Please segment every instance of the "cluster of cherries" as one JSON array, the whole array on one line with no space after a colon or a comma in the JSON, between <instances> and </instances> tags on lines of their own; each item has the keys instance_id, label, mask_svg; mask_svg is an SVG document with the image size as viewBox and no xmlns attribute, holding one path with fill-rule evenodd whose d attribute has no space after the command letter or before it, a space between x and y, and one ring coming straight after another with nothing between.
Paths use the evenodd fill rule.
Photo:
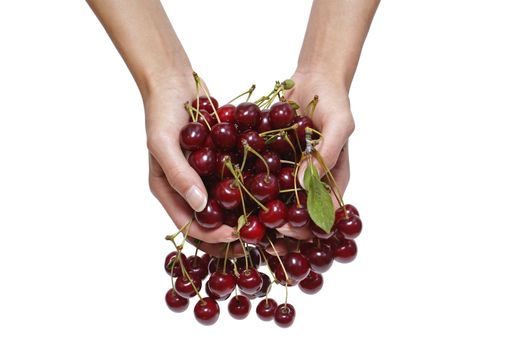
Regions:
<instances>
[{"instance_id":1,"label":"cluster of cherries","mask_svg":"<svg viewBox=\"0 0 523 350\"><path fill-rule=\"evenodd\" d=\"M189 164L201 177L209 194L208 203L202 211L194 213L194 219L180 230L187 237L192 224L212 231L224 224L232 227L237 234L245 254L242 258L228 258L229 244L224 244L225 258L211 257L207 254L186 257L174 240L176 235L167 237L175 243L176 249L165 258L165 269L172 279L172 287L164 297L171 311L180 312L187 309L190 298L197 295L201 299L194 305L194 313L197 320L204 324L213 324L219 317L220 309L217 301L229 299L228 310L232 317L242 320L250 313L252 299L262 298L255 311L261 320L274 320L279 326L288 327L293 323L296 309L286 300L280 304L268 296L272 285L279 284L286 287L297 285L306 294L314 294L322 288L324 274L334 262L349 263L356 257L357 247L354 239L361 233L362 225L358 210L350 204L340 206L335 212L335 220L331 230L327 233L311 220L307 207L307 193L300 185L296 178L297 167L320 133L316 132L311 117L297 114L296 103L284 99L282 92L295 86L293 81L277 82L273 91L255 102L243 102L236 106L230 103L220 106L216 100L208 94L195 74L197 89L201 87L206 94L185 105L191 120L181 130L180 143L187 155ZM276 230L286 224L293 228L310 228L314 238L308 241L300 241L280 235ZM286 246L286 255L278 256L276 246ZM208 275L205 285L206 297L201 297L200 290ZM267 266L268 274L258 270L263 265ZM252 93L253 88L241 95Z\"/></svg>"}]
</instances>

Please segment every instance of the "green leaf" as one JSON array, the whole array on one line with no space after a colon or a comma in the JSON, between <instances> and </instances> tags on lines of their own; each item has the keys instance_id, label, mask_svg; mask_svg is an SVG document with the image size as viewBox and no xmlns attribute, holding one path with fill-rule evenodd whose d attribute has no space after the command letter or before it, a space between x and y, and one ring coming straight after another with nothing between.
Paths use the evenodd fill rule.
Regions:
<instances>
[{"instance_id":1,"label":"green leaf","mask_svg":"<svg viewBox=\"0 0 523 350\"><path fill-rule=\"evenodd\" d=\"M313 222L322 229L327 232L330 232L334 223L335 216L333 204L329 193L321 179L315 166L310 161L304 175L304 185L307 192L307 208L310 216Z\"/></svg>"},{"instance_id":2,"label":"green leaf","mask_svg":"<svg viewBox=\"0 0 523 350\"><path fill-rule=\"evenodd\" d=\"M241 215L238 219L237 227L237 231L238 231L245 225L247 221L244 215Z\"/></svg>"}]
</instances>

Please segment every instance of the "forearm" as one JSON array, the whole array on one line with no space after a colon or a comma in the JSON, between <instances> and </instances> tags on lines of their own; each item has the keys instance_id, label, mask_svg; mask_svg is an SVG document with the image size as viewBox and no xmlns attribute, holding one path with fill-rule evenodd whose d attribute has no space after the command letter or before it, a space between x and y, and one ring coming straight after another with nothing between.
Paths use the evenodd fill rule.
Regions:
<instances>
[{"instance_id":1,"label":"forearm","mask_svg":"<svg viewBox=\"0 0 523 350\"><path fill-rule=\"evenodd\" d=\"M298 63L298 73L315 73L328 75L331 80L344 86L348 90L351 84L368 30L380 0L314 0L312 7L308 25Z\"/></svg>"},{"instance_id":2,"label":"forearm","mask_svg":"<svg viewBox=\"0 0 523 350\"><path fill-rule=\"evenodd\" d=\"M87 0L87 2L97 16L104 27L129 68L144 98L156 90L161 88L177 77L189 78L192 71L189 60L159 0Z\"/></svg>"}]
</instances>

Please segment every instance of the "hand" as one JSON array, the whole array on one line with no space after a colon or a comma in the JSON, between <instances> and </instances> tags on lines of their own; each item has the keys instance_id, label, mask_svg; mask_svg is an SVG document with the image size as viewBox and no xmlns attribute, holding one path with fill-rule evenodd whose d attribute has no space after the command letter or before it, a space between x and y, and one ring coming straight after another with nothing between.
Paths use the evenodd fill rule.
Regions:
<instances>
[{"instance_id":1,"label":"hand","mask_svg":"<svg viewBox=\"0 0 523 350\"><path fill-rule=\"evenodd\" d=\"M157 88L144 99L144 103L146 119L147 141L149 152L149 163L150 167L149 180L151 191L161 203L177 227L182 228L193 216L194 210L201 211L207 203L207 193L204 185L200 177L189 165L179 144L179 136L180 130L187 122L189 117L183 107L184 101L192 101L195 97L195 85L190 68L187 75L181 75ZM233 228L224 225L212 231L202 229L195 221L191 226L190 236L208 243L225 242L230 242L238 239L233 234Z\"/></svg>"}]
</instances>

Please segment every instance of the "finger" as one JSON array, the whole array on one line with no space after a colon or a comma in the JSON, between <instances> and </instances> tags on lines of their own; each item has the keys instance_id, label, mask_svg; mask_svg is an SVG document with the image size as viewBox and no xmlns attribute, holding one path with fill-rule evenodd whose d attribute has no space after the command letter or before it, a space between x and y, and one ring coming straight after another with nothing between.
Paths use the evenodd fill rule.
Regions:
<instances>
[{"instance_id":1,"label":"finger","mask_svg":"<svg viewBox=\"0 0 523 350\"><path fill-rule=\"evenodd\" d=\"M298 243L299 241L294 239L288 238L283 238L278 240L274 243L275 247L275 250L270 247L268 247L265 251L269 254L273 255L284 256L288 253L290 252L297 251L298 249Z\"/></svg>"},{"instance_id":2,"label":"finger","mask_svg":"<svg viewBox=\"0 0 523 350\"><path fill-rule=\"evenodd\" d=\"M193 210L197 211L201 211L205 208L207 201L207 193L204 185L200 177L187 161L178 143L178 130L168 133L165 129L160 132L150 132L148 136L148 146L151 153L160 165L170 186L183 197Z\"/></svg>"},{"instance_id":3,"label":"finger","mask_svg":"<svg viewBox=\"0 0 523 350\"><path fill-rule=\"evenodd\" d=\"M303 227L297 228L293 227L288 224L286 224L281 227L277 229L279 233L283 234L282 235L300 240L307 240L313 237L312 233L308 225Z\"/></svg>"},{"instance_id":4,"label":"finger","mask_svg":"<svg viewBox=\"0 0 523 350\"><path fill-rule=\"evenodd\" d=\"M194 238L188 237L188 241L195 246L200 250L205 252L211 256L222 258L226 256L225 255L227 248L227 243L209 243L201 241L197 242ZM227 254L228 257L233 258L245 256L243 250L239 241L237 241L230 244Z\"/></svg>"},{"instance_id":5,"label":"finger","mask_svg":"<svg viewBox=\"0 0 523 350\"><path fill-rule=\"evenodd\" d=\"M346 142L341 151L337 162L335 166L331 169L331 173L333 176L339 189L340 189L342 195L343 195L348 185L350 177L350 168L348 146L348 142Z\"/></svg>"},{"instance_id":6,"label":"finger","mask_svg":"<svg viewBox=\"0 0 523 350\"><path fill-rule=\"evenodd\" d=\"M187 205L183 199L168 183L164 175L157 175L161 170L159 165L151 156L150 167L150 183L151 191L160 202L175 224L178 228L182 227L193 218L193 211ZM237 240L237 237L232 226L223 225L213 230L207 230L201 227L194 221L191 225L189 233L190 236L205 242L211 243L230 242Z\"/></svg>"}]
</instances>

